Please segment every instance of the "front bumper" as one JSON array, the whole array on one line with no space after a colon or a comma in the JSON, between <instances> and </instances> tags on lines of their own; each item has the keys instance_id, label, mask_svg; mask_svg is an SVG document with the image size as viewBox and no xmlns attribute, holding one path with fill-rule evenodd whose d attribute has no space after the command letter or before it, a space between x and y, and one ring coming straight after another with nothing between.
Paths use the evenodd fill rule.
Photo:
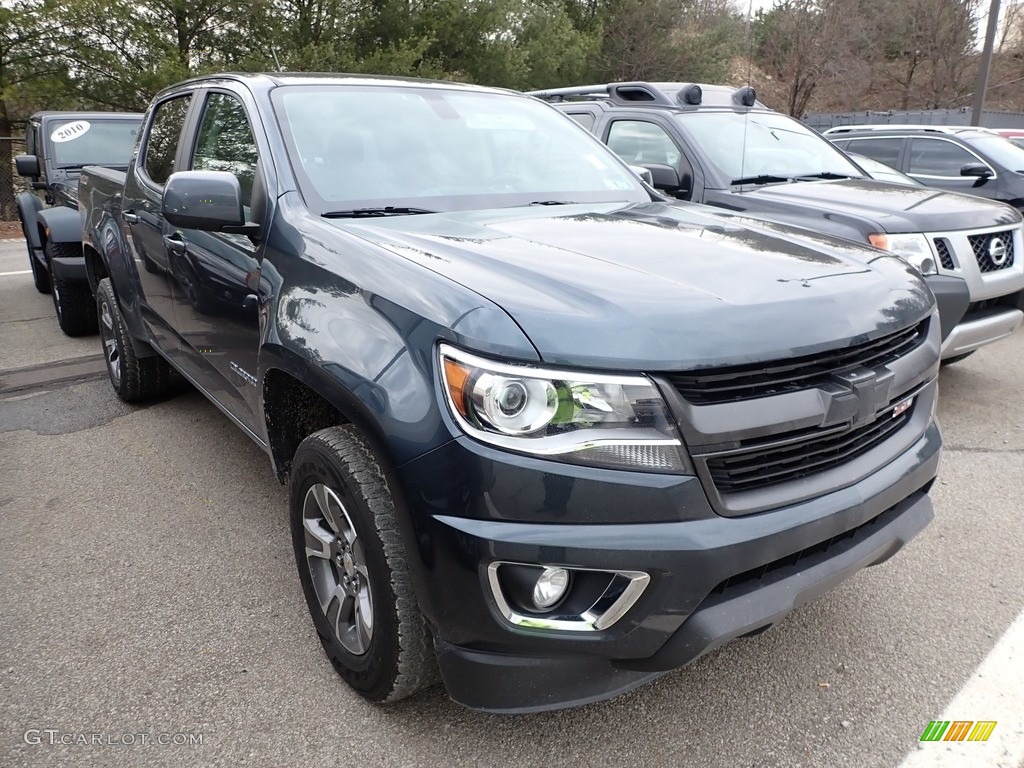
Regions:
<instances>
[{"instance_id":1,"label":"front bumper","mask_svg":"<svg viewBox=\"0 0 1024 768\"><path fill-rule=\"evenodd\" d=\"M467 707L495 712L530 712L580 705L623 693L691 661L733 639L766 630L797 607L827 591L862 569L885 561L928 524L933 515L930 499L922 490L867 523L870 533L854 532L847 541L775 570L760 579L748 579L744 586L724 589L705 600L655 654L645 659L612 659L595 656L530 656L496 653L455 646L438 637L436 644L440 669L450 697Z\"/></svg>"},{"instance_id":2,"label":"front bumper","mask_svg":"<svg viewBox=\"0 0 1024 768\"><path fill-rule=\"evenodd\" d=\"M1024 313L1016 309L1007 309L1000 312L973 319L967 318L960 322L944 340L941 349L941 358L945 359L966 354L1010 335L1019 329L1024 321Z\"/></svg>"},{"instance_id":3,"label":"front bumper","mask_svg":"<svg viewBox=\"0 0 1024 768\"><path fill-rule=\"evenodd\" d=\"M888 559L927 524L933 513L926 493L937 472L941 442L938 426L931 422L913 446L859 482L784 508L737 517L716 515L696 478L576 467L496 451L463 437L395 470L411 514L418 558L415 566L420 606L434 630L441 673L451 698L469 707L489 711L520 712L573 706L614 696L695 659L731 639L768 628L792 610L864 568ZM503 561L649 573L651 583L624 617L607 629L585 632L515 626L502 616L492 597L486 574L489 563Z\"/></svg>"}]
</instances>

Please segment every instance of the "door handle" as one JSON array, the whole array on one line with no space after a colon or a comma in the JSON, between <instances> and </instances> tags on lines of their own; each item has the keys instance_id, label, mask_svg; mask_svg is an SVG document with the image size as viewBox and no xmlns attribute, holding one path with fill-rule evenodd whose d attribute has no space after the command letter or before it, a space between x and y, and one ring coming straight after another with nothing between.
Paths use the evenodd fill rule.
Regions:
<instances>
[{"instance_id":1,"label":"door handle","mask_svg":"<svg viewBox=\"0 0 1024 768\"><path fill-rule=\"evenodd\" d=\"M175 236L164 235L162 239L166 248L171 251L178 254L185 254L187 247L185 241Z\"/></svg>"},{"instance_id":2,"label":"door handle","mask_svg":"<svg viewBox=\"0 0 1024 768\"><path fill-rule=\"evenodd\" d=\"M126 223L133 224L140 222L140 216L133 211L129 210L122 213L123 218Z\"/></svg>"}]
</instances>

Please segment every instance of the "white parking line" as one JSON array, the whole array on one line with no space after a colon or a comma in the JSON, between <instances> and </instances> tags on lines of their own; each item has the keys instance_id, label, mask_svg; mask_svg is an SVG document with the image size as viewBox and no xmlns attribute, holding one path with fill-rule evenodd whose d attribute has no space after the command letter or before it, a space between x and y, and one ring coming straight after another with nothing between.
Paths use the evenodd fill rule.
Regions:
<instances>
[{"instance_id":1,"label":"white parking line","mask_svg":"<svg viewBox=\"0 0 1024 768\"><path fill-rule=\"evenodd\" d=\"M988 741L949 741L921 742L916 750L907 755L900 768L959 768L967 765L980 768L1018 768L1024 764L1024 611L1022 611L938 719L945 721L995 721L996 725ZM921 723L922 733L928 724Z\"/></svg>"},{"instance_id":2,"label":"white parking line","mask_svg":"<svg viewBox=\"0 0 1024 768\"><path fill-rule=\"evenodd\" d=\"M4 272L0 273L0 277L29 274L31 273L31 270L23 270L21 271Z\"/></svg>"}]
</instances>

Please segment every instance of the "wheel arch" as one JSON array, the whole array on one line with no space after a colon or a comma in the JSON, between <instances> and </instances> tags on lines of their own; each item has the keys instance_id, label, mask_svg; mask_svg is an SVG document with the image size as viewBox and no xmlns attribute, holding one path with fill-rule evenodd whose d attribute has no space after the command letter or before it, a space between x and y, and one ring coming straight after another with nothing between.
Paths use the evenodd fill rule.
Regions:
<instances>
[{"instance_id":1,"label":"wheel arch","mask_svg":"<svg viewBox=\"0 0 1024 768\"><path fill-rule=\"evenodd\" d=\"M89 286L95 296L100 281L105 278L110 276L105 263L100 253L88 242L83 242L83 255L85 260L86 272Z\"/></svg>"},{"instance_id":2,"label":"wheel arch","mask_svg":"<svg viewBox=\"0 0 1024 768\"><path fill-rule=\"evenodd\" d=\"M371 446L386 475L394 466L394 458L379 427L358 398L334 378L328 382L312 374L310 368L292 354L280 349L280 355L262 372L261 399L268 446L276 475L282 484L286 482L295 452L302 440L315 432L328 427L349 424L357 428Z\"/></svg>"}]
</instances>

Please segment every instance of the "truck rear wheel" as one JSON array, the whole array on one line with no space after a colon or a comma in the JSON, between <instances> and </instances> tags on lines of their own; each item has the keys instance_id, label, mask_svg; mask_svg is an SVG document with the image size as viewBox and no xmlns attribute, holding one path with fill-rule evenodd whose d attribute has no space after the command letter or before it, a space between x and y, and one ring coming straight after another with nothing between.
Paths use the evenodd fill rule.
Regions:
<instances>
[{"instance_id":1,"label":"truck rear wheel","mask_svg":"<svg viewBox=\"0 0 1024 768\"><path fill-rule=\"evenodd\" d=\"M166 361L159 356L139 357L136 353L130 339L109 278L104 278L99 284L97 291L97 312L104 354L111 383L119 398L127 402L134 402L158 397L166 393L168 387L169 367Z\"/></svg>"},{"instance_id":2,"label":"truck rear wheel","mask_svg":"<svg viewBox=\"0 0 1024 768\"><path fill-rule=\"evenodd\" d=\"M52 266L54 258L70 257L80 255L80 250L71 243L58 243L48 242L45 247L48 262L51 266L49 270L49 278L52 296L58 323L65 334L73 337L94 334L98 329L95 303L87 282L68 282L57 278L56 273Z\"/></svg>"},{"instance_id":3,"label":"truck rear wheel","mask_svg":"<svg viewBox=\"0 0 1024 768\"><path fill-rule=\"evenodd\" d=\"M404 546L398 529L395 506L380 468L368 444L354 427L347 425L324 429L306 438L295 452L290 481L290 504L292 536L300 579L314 625L326 652L339 675L364 698L377 703L394 702L413 694L437 681L436 660L429 631L416 602Z\"/></svg>"}]
</instances>

